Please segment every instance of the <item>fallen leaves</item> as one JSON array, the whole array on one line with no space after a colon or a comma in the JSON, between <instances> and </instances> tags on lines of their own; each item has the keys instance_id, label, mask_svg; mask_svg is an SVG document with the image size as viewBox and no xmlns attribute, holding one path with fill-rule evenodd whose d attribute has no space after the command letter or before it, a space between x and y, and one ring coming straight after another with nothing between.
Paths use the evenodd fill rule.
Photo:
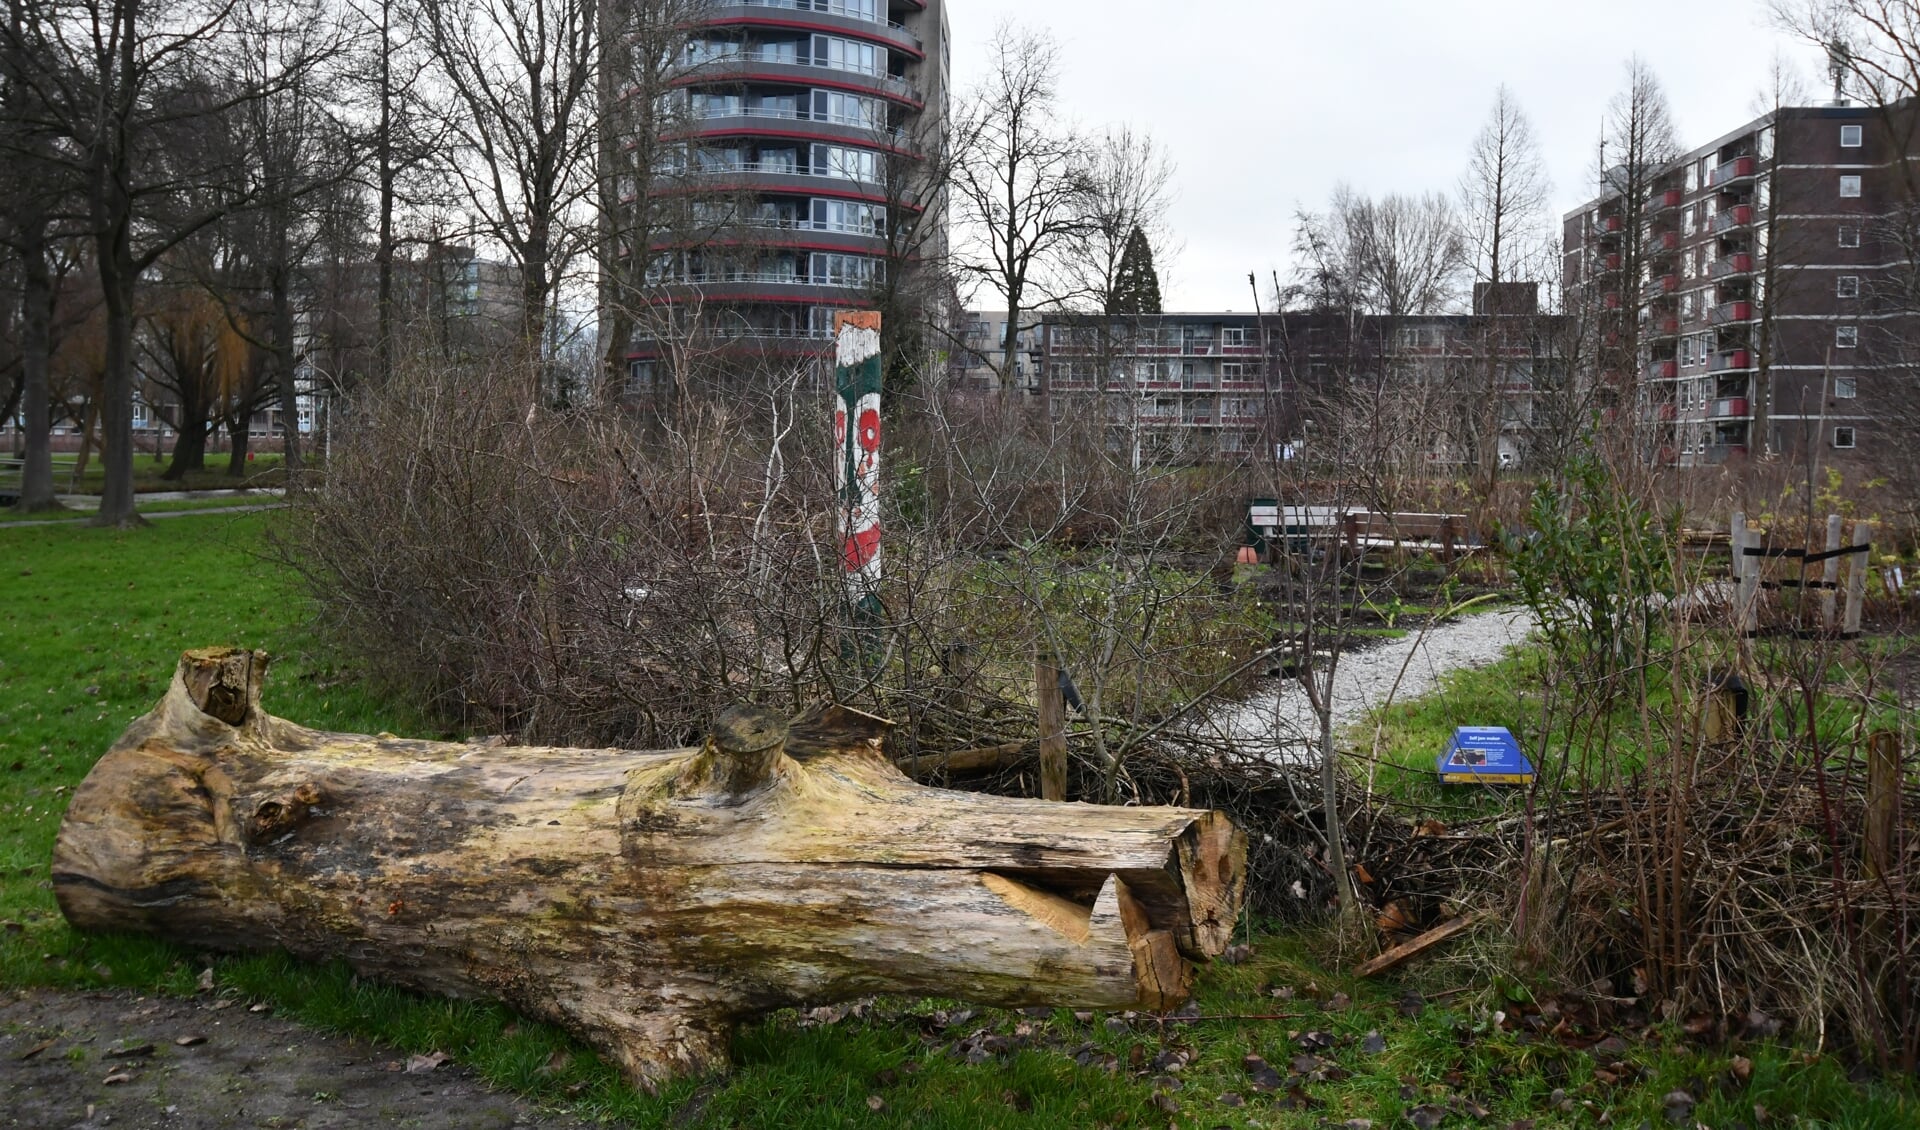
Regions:
<instances>
[{"instance_id":1,"label":"fallen leaves","mask_svg":"<svg viewBox=\"0 0 1920 1130\"><path fill-rule=\"evenodd\" d=\"M435 1051L425 1055L414 1055L409 1058L404 1069L406 1074L421 1074L430 1073L449 1060L445 1052Z\"/></svg>"}]
</instances>

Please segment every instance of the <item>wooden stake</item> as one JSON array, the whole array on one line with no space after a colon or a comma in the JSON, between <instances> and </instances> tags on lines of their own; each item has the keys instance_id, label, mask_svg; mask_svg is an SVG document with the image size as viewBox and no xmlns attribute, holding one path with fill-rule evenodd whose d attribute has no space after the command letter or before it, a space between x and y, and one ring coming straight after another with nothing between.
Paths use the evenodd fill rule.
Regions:
<instances>
[{"instance_id":1,"label":"wooden stake","mask_svg":"<svg viewBox=\"0 0 1920 1130\"><path fill-rule=\"evenodd\" d=\"M1040 739L1041 799L1063 802L1066 798L1067 768L1067 746L1065 732L1065 701L1060 685L1060 672L1051 653L1043 649L1037 653L1035 667L1035 693Z\"/></svg>"},{"instance_id":2,"label":"wooden stake","mask_svg":"<svg viewBox=\"0 0 1920 1130\"><path fill-rule=\"evenodd\" d=\"M1901 796L1900 747L1899 735L1891 731L1876 731L1868 736L1867 804L1864 851L1866 872L1869 879L1879 879L1892 873L1896 856L1895 832L1898 827Z\"/></svg>"},{"instance_id":3,"label":"wooden stake","mask_svg":"<svg viewBox=\"0 0 1920 1130\"><path fill-rule=\"evenodd\" d=\"M1870 553L1866 547L1870 544L1871 526L1866 522L1857 522L1854 528L1853 547L1859 547L1848 555L1848 578L1843 633L1848 636L1856 636L1860 633L1867 575L1870 565Z\"/></svg>"},{"instance_id":4,"label":"wooden stake","mask_svg":"<svg viewBox=\"0 0 1920 1130\"><path fill-rule=\"evenodd\" d=\"M1837 586L1841 561L1838 556L1830 556L1823 564L1821 606L1821 627L1828 632L1833 631L1837 602ZM1829 515L1827 520L1825 549L1829 554L1834 553L1842 547L1843 529L1843 519L1839 514Z\"/></svg>"}]
</instances>

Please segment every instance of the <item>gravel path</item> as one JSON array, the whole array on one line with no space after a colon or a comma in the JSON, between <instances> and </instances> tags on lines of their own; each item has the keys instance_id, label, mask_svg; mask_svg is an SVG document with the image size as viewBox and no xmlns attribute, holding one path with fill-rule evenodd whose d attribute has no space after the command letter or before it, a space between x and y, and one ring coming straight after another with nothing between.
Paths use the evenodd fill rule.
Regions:
<instances>
[{"instance_id":1,"label":"gravel path","mask_svg":"<svg viewBox=\"0 0 1920 1130\"><path fill-rule=\"evenodd\" d=\"M1360 652L1343 655L1336 670L1334 725L1337 731L1361 721L1368 712L1391 701L1405 702L1430 692L1447 670L1483 667L1501 658L1507 649L1524 641L1535 625L1527 610L1503 610L1477 614ZM1312 761L1319 725L1304 690L1292 679L1271 679L1254 697L1214 714L1206 728L1247 748L1260 750L1276 760Z\"/></svg>"},{"instance_id":2,"label":"gravel path","mask_svg":"<svg viewBox=\"0 0 1920 1130\"><path fill-rule=\"evenodd\" d=\"M61 992L30 990L0 995L0 1127L33 1130L214 1130L408 1127L417 1130L509 1130L514 1127L584 1127L573 1117L545 1112L526 1100L493 1092L454 1062L437 1065L359 1039L328 1035L227 1000L142 997L124 992Z\"/></svg>"}]
</instances>

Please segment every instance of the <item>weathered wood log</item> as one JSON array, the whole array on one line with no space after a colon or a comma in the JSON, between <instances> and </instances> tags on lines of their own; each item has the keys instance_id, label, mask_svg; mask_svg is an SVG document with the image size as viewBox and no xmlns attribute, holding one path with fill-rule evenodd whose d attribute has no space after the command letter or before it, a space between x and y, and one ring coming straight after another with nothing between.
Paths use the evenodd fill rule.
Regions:
<instances>
[{"instance_id":1,"label":"weathered wood log","mask_svg":"<svg viewBox=\"0 0 1920 1130\"><path fill-rule=\"evenodd\" d=\"M936 994L997 1006L1172 1007L1186 995L1191 966L1225 949L1242 900L1246 840L1221 813L1018 800L916 787L879 753L887 723L837 707L795 725L747 708L727 712L701 748L662 752L496 747L317 732L267 714L259 707L265 654L213 648L186 654L163 701L133 724L74 794L56 845L51 875L62 912L81 930L143 930L201 947L236 950L282 947L308 960L343 958L361 973L437 993L491 996L568 1028L616 1059L639 1085L724 1066L733 1024L780 1007L881 993Z\"/></svg>"}]
</instances>

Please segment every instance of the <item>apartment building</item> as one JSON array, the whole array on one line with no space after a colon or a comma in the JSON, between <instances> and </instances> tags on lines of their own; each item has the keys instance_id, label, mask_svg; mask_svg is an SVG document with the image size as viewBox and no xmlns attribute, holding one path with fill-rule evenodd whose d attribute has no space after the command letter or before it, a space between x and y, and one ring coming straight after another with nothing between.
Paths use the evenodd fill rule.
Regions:
<instances>
[{"instance_id":1,"label":"apartment building","mask_svg":"<svg viewBox=\"0 0 1920 1130\"><path fill-rule=\"evenodd\" d=\"M1054 419L1098 420L1146 453L1201 458L1271 452L1278 458L1306 450L1335 423L1327 417L1366 393L1407 409L1408 430L1393 441L1417 444L1427 462L1457 465L1473 457L1472 427L1465 411L1483 402L1489 380L1499 415L1493 426L1501 466L1522 463L1533 424L1534 379L1540 363L1539 332L1554 323L1537 312L1537 287L1514 284L1476 292L1476 313L1390 319L1347 312L1191 312L1114 318L1060 313L1036 315L1020 330L1012 374L1019 395L1043 400ZM953 387L984 392L997 388L1006 323L1005 312L977 311L966 314L949 376Z\"/></svg>"},{"instance_id":2,"label":"apartment building","mask_svg":"<svg viewBox=\"0 0 1920 1130\"><path fill-rule=\"evenodd\" d=\"M1904 172L1912 155L1913 105L1892 109L1845 105L1780 109L1755 119L1655 170L1636 201L1611 192L1564 216L1564 281L1597 314L1602 342L1630 341L1632 356L1604 363L1600 378L1625 390L1616 411L1631 411L1649 439L1646 452L1659 463L1684 467L1717 464L1764 454L1794 457L1910 441L1890 430L1890 411L1911 394L1913 310L1894 293L1903 253L1892 235L1916 202Z\"/></svg>"},{"instance_id":3,"label":"apartment building","mask_svg":"<svg viewBox=\"0 0 1920 1130\"><path fill-rule=\"evenodd\" d=\"M655 171L678 179L669 190L693 200L688 222L653 236L644 248L646 301L656 308L688 312L709 342L804 354L824 354L836 310L866 307L888 272L912 268L889 239L905 208L925 210L904 188L946 116L949 57L944 0L716 0L702 7L656 121L666 123ZM640 328L628 354L635 384L648 385L662 348Z\"/></svg>"}]
</instances>

